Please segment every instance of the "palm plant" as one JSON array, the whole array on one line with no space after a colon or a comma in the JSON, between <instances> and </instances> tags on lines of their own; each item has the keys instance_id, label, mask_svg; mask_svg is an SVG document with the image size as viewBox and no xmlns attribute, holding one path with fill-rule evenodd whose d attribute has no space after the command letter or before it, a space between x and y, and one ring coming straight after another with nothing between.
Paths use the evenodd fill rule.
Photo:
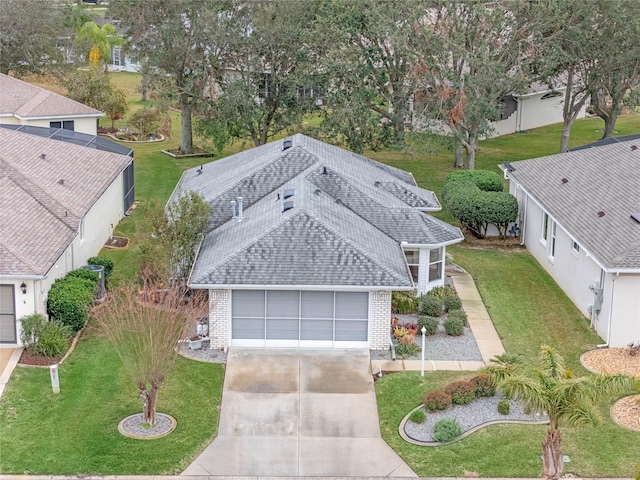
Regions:
<instances>
[{"instance_id":1,"label":"palm plant","mask_svg":"<svg viewBox=\"0 0 640 480\"><path fill-rule=\"evenodd\" d=\"M541 346L536 367L528 368L521 363L514 360L513 356L497 356L484 370L507 396L523 402L527 412L544 414L548 415L550 426L542 443L543 453L543 472L546 479L557 479L563 474L563 459L560 428L566 426L572 427L587 424L598 424L601 420L598 404L602 400L631 390L635 381L626 375L591 375L587 377L574 377L573 372L565 367L563 357L550 346Z\"/></svg>"}]
</instances>

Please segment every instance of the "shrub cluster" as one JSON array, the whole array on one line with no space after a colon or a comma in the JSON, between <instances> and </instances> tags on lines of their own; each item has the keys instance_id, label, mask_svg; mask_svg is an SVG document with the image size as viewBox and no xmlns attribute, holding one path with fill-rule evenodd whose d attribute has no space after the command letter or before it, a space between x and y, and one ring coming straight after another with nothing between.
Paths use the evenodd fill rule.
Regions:
<instances>
[{"instance_id":1,"label":"shrub cluster","mask_svg":"<svg viewBox=\"0 0 640 480\"><path fill-rule=\"evenodd\" d=\"M497 410L500 414L504 415L508 415L510 412L510 403L508 399L504 399L500 400L497 406Z\"/></svg>"},{"instance_id":2,"label":"shrub cluster","mask_svg":"<svg viewBox=\"0 0 640 480\"><path fill-rule=\"evenodd\" d=\"M426 419L426 415L423 409L416 409L410 414L409 419L412 422L418 424L423 424Z\"/></svg>"},{"instance_id":3,"label":"shrub cluster","mask_svg":"<svg viewBox=\"0 0 640 480\"><path fill-rule=\"evenodd\" d=\"M23 344L32 355L42 355L48 357L55 357L60 355L66 351L68 346L71 329L57 320L49 321L41 314L33 314L20 319L22 327L21 339Z\"/></svg>"},{"instance_id":4,"label":"shrub cluster","mask_svg":"<svg viewBox=\"0 0 640 480\"><path fill-rule=\"evenodd\" d=\"M461 309L456 309L454 310L449 310L447 319L448 318L453 319L451 318L456 318L461 320L462 321L464 326L468 326L468 319L465 311Z\"/></svg>"},{"instance_id":5,"label":"shrub cluster","mask_svg":"<svg viewBox=\"0 0 640 480\"><path fill-rule=\"evenodd\" d=\"M418 300L416 296L416 290L410 291L392 291L392 313L399 314L409 314L417 312Z\"/></svg>"},{"instance_id":6,"label":"shrub cluster","mask_svg":"<svg viewBox=\"0 0 640 480\"><path fill-rule=\"evenodd\" d=\"M114 261L108 257L102 256L96 256L88 259L87 264L91 265L95 265L104 267L105 282L105 286L108 285L114 266Z\"/></svg>"},{"instance_id":7,"label":"shrub cluster","mask_svg":"<svg viewBox=\"0 0 640 480\"><path fill-rule=\"evenodd\" d=\"M423 326L426 331L425 333L428 337L437 333L438 325L439 323L438 318L430 316L422 315L424 316L420 316L418 322L419 330L422 331Z\"/></svg>"},{"instance_id":8,"label":"shrub cluster","mask_svg":"<svg viewBox=\"0 0 640 480\"><path fill-rule=\"evenodd\" d=\"M453 317L453 318L450 317L445 320L444 325L445 330L448 335L453 336L458 336L463 335L464 331L464 327L465 325L464 321L460 318Z\"/></svg>"},{"instance_id":9,"label":"shrub cluster","mask_svg":"<svg viewBox=\"0 0 640 480\"><path fill-rule=\"evenodd\" d=\"M433 288L426 293L426 295L438 298L442 300L447 297L456 295L455 289L449 285L444 285L442 286L438 286Z\"/></svg>"},{"instance_id":10,"label":"shrub cluster","mask_svg":"<svg viewBox=\"0 0 640 480\"><path fill-rule=\"evenodd\" d=\"M434 427L433 439L438 442L445 443L453 440L458 437L462 434L462 428L456 420L452 418L443 418L436 423Z\"/></svg>"},{"instance_id":11,"label":"shrub cluster","mask_svg":"<svg viewBox=\"0 0 640 480\"><path fill-rule=\"evenodd\" d=\"M95 273L86 269L79 269L68 273L65 277L56 280L52 286L48 294L47 309L49 315L52 319L60 321L64 325L70 327L72 334L83 328L87 320L89 310L93 304L98 280Z\"/></svg>"},{"instance_id":12,"label":"shrub cluster","mask_svg":"<svg viewBox=\"0 0 640 480\"><path fill-rule=\"evenodd\" d=\"M476 391L474 383L470 381L460 380L451 383L445 387L444 391L451 396L452 403L458 405L467 405L476 399Z\"/></svg>"},{"instance_id":13,"label":"shrub cluster","mask_svg":"<svg viewBox=\"0 0 640 480\"><path fill-rule=\"evenodd\" d=\"M450 407L452 403L452 399L451 395L442 390L433 390L425 395L423 403L425 409L429 411L444 410Z\"/></svg>"},{"instance_id":14,"label":"shrub cluster","mask_svg":"<svg viewBox=\"0 0 640 480\"><path fill-rule=\"evenodd\" d=\"M472 378L470 382L474 385L476 398L489 397L494 396L496 392L496 388L494 383L488 375L484 374L480 374Z\"/></svg>"},{"instance_id":15,"label":"shrub cluster","mask_svg":"<svg viewBox=\"0 0 640 480\"><path fill-rule=\"evenodd\" d=\"M480 238L485 238L488 226L492 223L498 229L500 238L506 238L508 225L516 220L518 211L517 199L512 195L503 191L502 180L499 175L493 172L480 170L453 172L447 176L442 192L443 204L462 224Z\"/></svg>"},{"instance_id":16,"label":"shrub cluster","mask_svg":"<svg viewBox=\"0 0 640 480\"><path fill-rule=\"evenodd\" d=\"M462 308L462 302L460 298L456 295L448 295L443 298L443 303L446 311L457 310L463 309Z\"/></svg>"},{"instance_id":17,"label":"shrub cluster","mask_svg":"<svg viewBox=\"0 0 640 480\"><path fill-rule=\"evenodd\" d=\"M440 317L442 314L444 305L442 300L436 296L428 295L424 295L420 300L418 310L419 315L425 315L435 317Z\"/></svg>"}]
</instances>

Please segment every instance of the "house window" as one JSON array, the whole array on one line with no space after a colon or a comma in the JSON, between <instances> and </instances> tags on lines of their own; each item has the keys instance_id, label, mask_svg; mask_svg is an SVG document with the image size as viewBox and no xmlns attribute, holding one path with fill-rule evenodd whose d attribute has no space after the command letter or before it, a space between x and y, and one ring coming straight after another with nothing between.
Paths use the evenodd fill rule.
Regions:
<instances>
[{"instance_id":1,"label":"house window","mask_svg":"<svg viewBox=\"0 0 640 480\"><path fill-rule=\"evenodd\" d=\"M418 282L419 260L419 250L404 250L405 257L414 282L416 285Z\"/></svg>"},{"instance_id":2,"label":"house window","mask_svg":"<svg viewBox=\"0 0 640 480\"><path fill-rule=\"evenodd\" d=\"M575 241L573 241L572 244L572 248L575 253L579 253L580 249L580 248L579 244Z\"/></svg>"},{"instance_id":3,"label":"house window","mask_svg":"<svg viewBox=\"0 0 640 480\"><path fill-rule=\"evenodd\" d=\"M54 121L50 122L50 128L69 130L74 131L74 121L72 120L70 121Z\"/></svg>"},{"instance_id":4,"label":"house window","mask_svg":"<svg viewBox=\"0 0 640 480\"><path fill-rule=\"evenodd\" d=\"M552 260L555 256L556 236L556 223L552 221L551 230L551 242L550 253L550 257Z\"/></svg>"},{"instance_id":5,"label":"house window","mask_svg":"<svg viewBox=\"0 0 640 480\"><path fill-rule=\"evenodd\" d=\"M546 243L548 236L549 216L545 213L543 216L542 236L542 240Z\"/></svg>"},{"instance_id":6,"label":"house window","mask_svg":"<svg viewBox=\"0 0 640 480\"><path fill-rule=\"evenodd\" d=\"M444 268L444 261L443 248L439 248L430 250L429 263L429 276L428 281L431 282L437 281L442 279Z\"/></svg>"},{"instance_id":7,"label":"house window","mask_svg":"<svg viewBox=\"0 0 640 480\"><path fill-rule=\"evenodd\" d=\"M117 47L113 47L112 50L112 64L115 66L123 66L125 65L124 60L124 58L122 54L122 49Z\"/></svg>"}]
</instances>

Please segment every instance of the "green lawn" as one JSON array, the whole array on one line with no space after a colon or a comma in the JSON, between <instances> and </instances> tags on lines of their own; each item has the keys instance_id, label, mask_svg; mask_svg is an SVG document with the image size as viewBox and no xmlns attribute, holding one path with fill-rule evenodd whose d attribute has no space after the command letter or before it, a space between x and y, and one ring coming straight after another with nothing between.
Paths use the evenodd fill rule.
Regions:
<instances>
[{"instance_id":1,"label":"green lawn","mask_svg":"<svg viewBox=\"0 0 640 480\"><path fill-rule=\"evenodd\" d=\"M160 393L159 409L178 418L178 429L168 437L143 443L120 436L115 427L124 416L141 411L135 388L126 380L114 352L104 340L86 334L71 357L60 368L62 394L52 395L47 370L18 367L0 402L0 473L64 474L158 474L179 472L216 433L223 371L220 365L200 363L180 358ZM527 252L473 249L463 245L450 248L455 260L472 274L507 351L522 353L529 360L533 359L541 342L556 346L577 374L584 374L577 355L602 341L588 329L588 323ZM413 446L403 441L396 431L402 417L419 403L425 392L470 374L457 372L434 372L421 379L417 373L386 375L376 383L382 435L420 476L463 476L464 470L475 471L484 476L540 476L540 446L545 426L494 426L481 431L454 445L434 448ZM131 239L129 250L105 250L101 253L115 259L114 284L136 279L138 240L148 233L143 210L150 200L166 201L184 170L202 163L200 159L176 160L159 152L179 146L179 113L173 113L173 136L161 143L134 145L137 208L117 226L116 233ZM585 476L630 476L639 453L640 432L628 432L607 419L600 428L566 429L563 443L572 460L566 471ZM498 171L498 163L557 153L561 126L557 125L481 142L476 167ZM416 139L403 151L386 150L366 153L372 158L412 172L420 186L440 193L446 174L452 171L452 154L445 148L424 150ZM602 121L598 119L578 120L572 130L571 147L599 140ZM140 75L127 73L110 73L112 79L125 90L134 109L141 105L137 91ZM640 115L620 117L617 128L621 135L640 131ZM226 148L224 155L248 148L249 144L236 143ZM440 212L438 217L452 221L447 212Z\"/></svg>"},{"instance_id":2,"label":"green lawn","mask_svg":"<svg viewBox=\"0 0 640 480\"><path fill-rule=\"evenodd\" d=\"M59 368L61 394L52 394L48 368L17 367L3 394L0 404L0 472L4 474L172 474L181 472L217 433L223 371L222 365L194 361L180 357L159 394L158 411L174 416L178 423L176 430L167 437L146 441L135 440L122 436L116 427L124 417L143 411L137 390L124 373L119 359L107 341L89 334L82 337L75 351Z\"/></svg>"}]
</instances>

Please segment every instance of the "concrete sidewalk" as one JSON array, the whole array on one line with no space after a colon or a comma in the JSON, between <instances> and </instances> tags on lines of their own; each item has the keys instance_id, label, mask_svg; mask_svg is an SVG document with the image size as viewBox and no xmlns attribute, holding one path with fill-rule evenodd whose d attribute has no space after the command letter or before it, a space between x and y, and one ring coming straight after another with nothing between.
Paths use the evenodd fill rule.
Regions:
<instances>
[{"instance_id":1,"label":"concrete sidewalk","mask_svg":"<svg viewBox=\"0 0 640 480\"><path fill-rule=\"evenodd\" d=\"M183 476L198 475L252 475L284 477L325 476L341 476L356 477L379 476L417 477L405 463L381 438L375 393L368 350L254 349L231 348L227 359L218 435L184 472Z\"/></svg>"},{"instance_id":2,"label":"concrete sidewalk","mask_svg":"<svg viewBox=\"0 0 640 480\"><path fill-rule=\"evenodd\" d=\"M1 397L7 383L21 356L23 349L22 347L0 347L0 397Z\"/></svg>"},{"instance_id":3,"label":"concrete sidewalk","mask_svg":"<svg viewBox=\"0 0 640 480\"><path fill-rule=\"evenodd\" d=\"M453 281L454 287L463 304L463 308L467 315L470 328L475 338L479 350L483 361L438 361L425 358L424 372L440 370L463 371L475 371L487 365L490 359L506 352L482 300L471 275L465 272L452 271L447 273ZM422 367L422 360L411 360L398 359L394 360L371 360L373 373L381 371L393 372L404 371L420 371Z\"/></svg>"}]
</instances>

